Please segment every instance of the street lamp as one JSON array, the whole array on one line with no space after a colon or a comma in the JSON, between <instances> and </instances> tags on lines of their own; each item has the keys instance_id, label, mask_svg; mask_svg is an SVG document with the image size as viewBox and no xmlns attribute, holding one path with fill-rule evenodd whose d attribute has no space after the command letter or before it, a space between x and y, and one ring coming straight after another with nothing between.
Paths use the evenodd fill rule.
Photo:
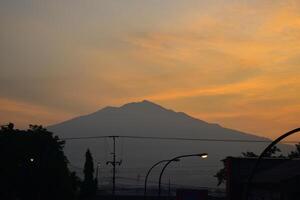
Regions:
<instances>
[{"instance_id":1,"label":"street lamp","mask_svg":"<svg viewBox=\"0 0 300 200\"><path fill-rule=\"evenodd\" d=\"M204 154L199 157L203 158L207 158L208 156L208 154Z\"/></svg>"},{"instance_id":2,"label":"street lamp","mask_svg":"<svg viewBox=\"0 0 300 200\"><path fill-rule=\"evenodd\" d=\"M145 178L144 189L144 196L146 196L147 186L148 177L150 173L153 169L154 168L158 165L162 163L170 161L171 160L162 160L158 162L153 165L148 171ZM172 160L176 162L181 161L178 159L174 159L176 160Z\"/></svg>"},{"instance_id":3,"label":"street lamp","mask_svg":"<svg viewBox=\"0 0 300 200\"><path fill-rule=\"evenodd\" d=\"M158 195L160 198L161 192L161 179L164 172L166 168L169 164L175 160L176 160L186 157L199 157L204 159L208 157L208 154L206 153L203 153L199 154L193 154L178 156L172 159L171 159L168 161L167 162L164 166L160 174L159 179L159 186Z\"/></svg>"}]
</instances>

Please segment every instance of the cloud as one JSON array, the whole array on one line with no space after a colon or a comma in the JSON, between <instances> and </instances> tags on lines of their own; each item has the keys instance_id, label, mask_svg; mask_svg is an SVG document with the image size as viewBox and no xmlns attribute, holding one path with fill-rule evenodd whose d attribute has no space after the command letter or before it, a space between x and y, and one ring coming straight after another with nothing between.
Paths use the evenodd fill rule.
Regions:
<instances>
[{"instance_id":1,"label":"cloud","mask_svg":"<svg viewBox=\"0 0 300 200\"><path fill-rule=\"evenodd\" d=\"M300 20L299 9L288 4L274 6L262 6L263 9L253 6L238 5L224 10L216 16L203 17L199 19L194 16L182 27L166 32L153 32L136 35L128 40L136 47L131 55L139 59L156 64L161 63L165 68L172 69L178 73L175 77L181 80L181 84L174 84L172 88L165 89L145 97L154 100L171 107L186 111L202 119L219 123L242 130L261 134L266 133L272 138L284 131L298 126L299 103L300 67L299 57L300 53L299 43L300 35ZM180 62L181 70L177 68Z\"/></svg>"},{"instance_id":2,"label":"cloud","mask_svg":"<svg viewBox=\"0 0 300 200\"><path fill-rule=\"evenodd\" d=\"M64 120L72 117L75 113L66 113L59 110L54 110L51 108L49 108L32 104L26 102L16 101L11 99L7 99L2 97L0 99L1 108L0 109L1 116L0 114L0 124L2 125L11 122L15 123L16 127L28 127L29 124L47 125L60 122L60 120Z\"/></svg>"},{"instance_id":3,"label":"cloud","mask_svg":"<svg viewBox=\"0 0 300 200\"><path fill-rule=\"evenodd\" d=\"M0 122L9 119L25 125L30 121L47 124L74 116L94 111L107 105L119 105L126 102L149 99L176 110L184 111L213 122L215 121L233 128L272 135L294 125L299 115L299 103L300 67L300 7L298 1L221 1L157 1L149 3L140 1L128 2L94 2L87 4L77 1L70 4L68 2L39 4L32 3L20 6L9 3L2 7L1 17L3 29L0 39L1 44L0 51L0 84L2 112L6 115ZM272 126L276 121L276 130Z\"/></svg>"}]
</instances>

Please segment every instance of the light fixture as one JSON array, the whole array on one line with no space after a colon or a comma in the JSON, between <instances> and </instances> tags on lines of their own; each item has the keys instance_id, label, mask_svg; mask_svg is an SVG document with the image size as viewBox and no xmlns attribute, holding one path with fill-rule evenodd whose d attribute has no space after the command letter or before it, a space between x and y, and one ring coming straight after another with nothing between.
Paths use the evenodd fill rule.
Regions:
<instances>
[{"instance_id":1,"label":"light fixture","mask_svg":"<svg viewBox=\"0 0 300 200\"><path fill-rule=\"evenodd\" d=\"M208 154L201 154L200 157L203 158L207 158L208 156Z\"/></svg>"}]
</instances>

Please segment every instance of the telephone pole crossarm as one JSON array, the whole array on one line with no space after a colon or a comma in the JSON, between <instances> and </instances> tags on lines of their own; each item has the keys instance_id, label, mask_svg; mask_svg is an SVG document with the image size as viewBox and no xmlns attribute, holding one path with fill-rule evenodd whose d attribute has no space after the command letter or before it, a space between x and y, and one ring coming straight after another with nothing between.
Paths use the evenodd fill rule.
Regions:
<instances>
[{"instance_id":1,"label":"telephone pole crossarm","mask_svg":"<svg viewBox=\"0 0 300 200\"><path fill-rule=\"evenodd\" d=\"M113 185L112 191L112 195L115 196L115 187L116 171L116 164L119 165L123 164L122 163L122 160L118 161L116 161L116 138L120 137L118 136L110 136L108 137L113 139L113 152L111 153L113 157L112 161L107 161L106 164L111 164L113 167L113 175L112 179L113 183L112 185Z\"/></svg>"}]
</instances>

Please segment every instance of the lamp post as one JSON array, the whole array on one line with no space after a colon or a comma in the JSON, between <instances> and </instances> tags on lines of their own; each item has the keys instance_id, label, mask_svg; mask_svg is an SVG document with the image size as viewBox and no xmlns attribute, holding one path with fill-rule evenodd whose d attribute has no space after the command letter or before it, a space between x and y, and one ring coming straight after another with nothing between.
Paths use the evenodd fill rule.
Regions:
<instances>
[{"instance_id":1,"label":"lamp post","mask_svg":"<svg viewBox=\"0 0 300 200\"><path fill-rule=\"evenodd\" d=\"M159 186L158 195L160 198L161 192L161 179L164 172L166 168L169 164L175 160L176 160L186 157L193 157L197 156L198 157L203 158L203 159L208 157L208 154L206 153L202 153L200 154L193 154L178 156L172 159L171 159L168 161L167 162L164 166L160 174L159 179Z\"/></svg>"},{"instance_id":2,"label":"lamp post","mask_svg":"<svg viewBox=\"0 0 300 200\"><path fill-rule=\"evenodd\" d=\"M158 162L153 165L148 171L145 178L144 187L144 198L146 195L147 189L147 185L148 177L150 173L153 169L154 168L158 165L162 163L170 161L171 160L162 160ZM176 160L172 160L176 162L181 161L178 159L174 159Z\"/></svg>"},{"instance_id":3,"label":"lamp post","mask_svg":"<svg viewBox=\"0 0 300 200\"><path fill-rule=\"evenodd\" d=\"M257 160L254 166L251 171L246 183L244 195L245 195L244 198L246 200L250 199L248 198L250 191L251 187L253 178L256 171L261 160L267 152L269 152L271 149L273 147L282 140L287 137L297 132L300 132L300 128L296 128L282 135L275 140L269 145L268 145L260 155Z\"/></svg>"},{"instance_id":4,"label":"lamp post","mask_svg":"<svg viewBox=\"0 0 300 200\"><path fill-rule=\"evenodd\" d=\"M97 185L96 186L98 187L98 178L99 172L100 164L101 163L97 162L96 174L96 178L94 179L96 179L96 183ZM97 189L98 189L99 188L97 188Z\"/></svg>"},{"instance_id":5,"label":"lamp post","mask_svg":"<svg viewBox=\"0 0 300 200\"><path fill-rule=\"evenodd\" d=\"M98 177L100 164L101 163L97 162L96 174L96 178L98 181Z\"/></svg>"}]
</instances>

